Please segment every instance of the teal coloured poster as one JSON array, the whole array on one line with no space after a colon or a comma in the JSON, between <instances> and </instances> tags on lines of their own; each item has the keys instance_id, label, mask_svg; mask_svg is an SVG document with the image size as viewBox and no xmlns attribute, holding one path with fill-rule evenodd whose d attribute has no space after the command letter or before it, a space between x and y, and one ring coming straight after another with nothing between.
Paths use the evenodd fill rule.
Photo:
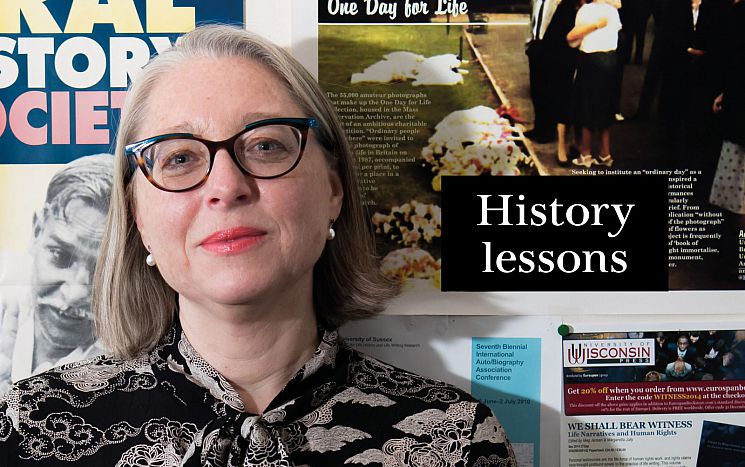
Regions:
<instances>
[{"instance_id":1,"label":"teal coloured poster","mask_svg":"<svg viewBox=\"0 0 745 467\"><path fill-rule=\"evenodd\" d=\"M474 337L472 341L471 376L471 391L472 395L489 406L508 432L516 451L521 451L520 460L533 459L533 463L523 464L538 466L540 447L540 406L541 370L541 338L486 338Z\"/></svg>"}]
</instances>

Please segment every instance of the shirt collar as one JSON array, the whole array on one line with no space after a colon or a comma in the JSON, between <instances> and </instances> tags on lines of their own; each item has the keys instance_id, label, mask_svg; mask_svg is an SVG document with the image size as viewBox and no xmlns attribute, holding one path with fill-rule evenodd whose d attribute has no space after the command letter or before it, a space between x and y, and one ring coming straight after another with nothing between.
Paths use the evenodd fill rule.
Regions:
<instances>
[{"instance_id":1,"label":"shirt collar","mask_svg":"<svg viewBox=\"0 0 745 467\"><path fill-rule=\"evenodd\" d=\"M216 415L197 433L186 451L181 465L187 467L207 465L207 459L218 460L218 465L270 465L263 461L272 459L271 465L292 465L288 454L299 447L292 444L295 437L287 436L287 426L300 426L292 423L309 416L319 406L328 400L343 387L346 380L349 362L342 364L343 357L347 352L339 352L339 339L336 331L323 331L323 336L313 355L290 380L261 415L246 413L236 390L191 346L178 321L150 355L152 366L162 379L171 383L174 388L184 388L173 395L179 398L188 406L207 403Z\"/></svg>"},{"instance_id":2,"label":"shirt collar","mask_svg":"<svg viewBox=\"0 0 745 467\"><path fill-rule=\"evenodd\" d=\"M159 344L151 353L151 362L153 366L162 370L166 379L184 378L202 391L206 391L215 403L215 411L220 415L230 412L244 412L245 408L237 392L227 380L195 350L184 333L180 324L177 320ZM275 409L295 405L299 398L313 398L314 389L330 380L343 382L346 374L345 368L337 371L337 358L339 347L339 337L337 331L321 330L322 338L313 355L297 372L269 405L264 416ZM325 398L307 401L313 407L320 405ZM305 406L303 410L308 411L309 406ZM199 395L200 400L205 396Z\"/></svg>"}]
</instances>

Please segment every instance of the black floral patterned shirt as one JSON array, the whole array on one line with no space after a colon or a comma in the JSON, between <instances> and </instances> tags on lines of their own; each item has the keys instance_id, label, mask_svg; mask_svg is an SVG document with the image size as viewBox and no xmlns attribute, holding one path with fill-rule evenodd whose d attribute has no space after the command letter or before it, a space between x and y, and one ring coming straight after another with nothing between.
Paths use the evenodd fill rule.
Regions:
<instances>
[{"instance_id":1,"label":"black floral patterned shirt","mask_svg":"<svg viewBox=\"0 0 745 467\"><path fill-rule=\"evenodd\" d=\"M246 413L237 393L223 377L197 354L177 323L156 348L137 360L120 360L103 357L67 365L16 383L0 401L0 466L75 466L344 466L517 466L512 450L501 426L488 408L457 388L403 371L347 347L334 332L326 331L316 352L261 415Z\"/></svg>"}]
</instances>

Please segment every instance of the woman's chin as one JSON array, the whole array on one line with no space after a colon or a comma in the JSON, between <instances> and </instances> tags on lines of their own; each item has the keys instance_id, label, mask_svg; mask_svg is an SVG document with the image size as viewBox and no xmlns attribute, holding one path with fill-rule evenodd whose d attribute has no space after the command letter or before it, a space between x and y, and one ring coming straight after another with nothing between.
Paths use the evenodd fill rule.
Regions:
<instances>
[{"instance_id":1,"label":"woman's chin","mask_svg":"<svg viewBox=\"0 0 745 467\"><path fill-rule=\"evenodd\" d=\"M259 277L253 280L250 275L214 275L207 281L203 283L197 288L193 287L183 290L182 295L190 301L208 306L239 307L263 306L281 301L282 297L292 293L284 287L277 287L278 281L273 281L267 276Z\"/></svg>"}]
</instances>

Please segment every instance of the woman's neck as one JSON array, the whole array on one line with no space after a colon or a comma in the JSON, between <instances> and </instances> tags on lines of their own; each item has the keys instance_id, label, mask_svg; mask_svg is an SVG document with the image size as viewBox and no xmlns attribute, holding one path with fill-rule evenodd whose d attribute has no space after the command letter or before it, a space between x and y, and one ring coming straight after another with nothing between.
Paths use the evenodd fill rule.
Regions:
<instances>
[{"instance_id":1,"label":"woman's neck","mask_svg":"<svg viewBox=\"0 0 745 467\"><path fill-rule=\"evenodd\" d=\"M201 306L181 297L179 314L182 328L194 349L224 377L228 380L239 395L247 412L261 414L307 360L311 358L319 342L319 337L315 316L311 305L300 311L291 307L276 307L262 313L243 307L211 307L208 311Z\"/></svg>"}]
</instances>

